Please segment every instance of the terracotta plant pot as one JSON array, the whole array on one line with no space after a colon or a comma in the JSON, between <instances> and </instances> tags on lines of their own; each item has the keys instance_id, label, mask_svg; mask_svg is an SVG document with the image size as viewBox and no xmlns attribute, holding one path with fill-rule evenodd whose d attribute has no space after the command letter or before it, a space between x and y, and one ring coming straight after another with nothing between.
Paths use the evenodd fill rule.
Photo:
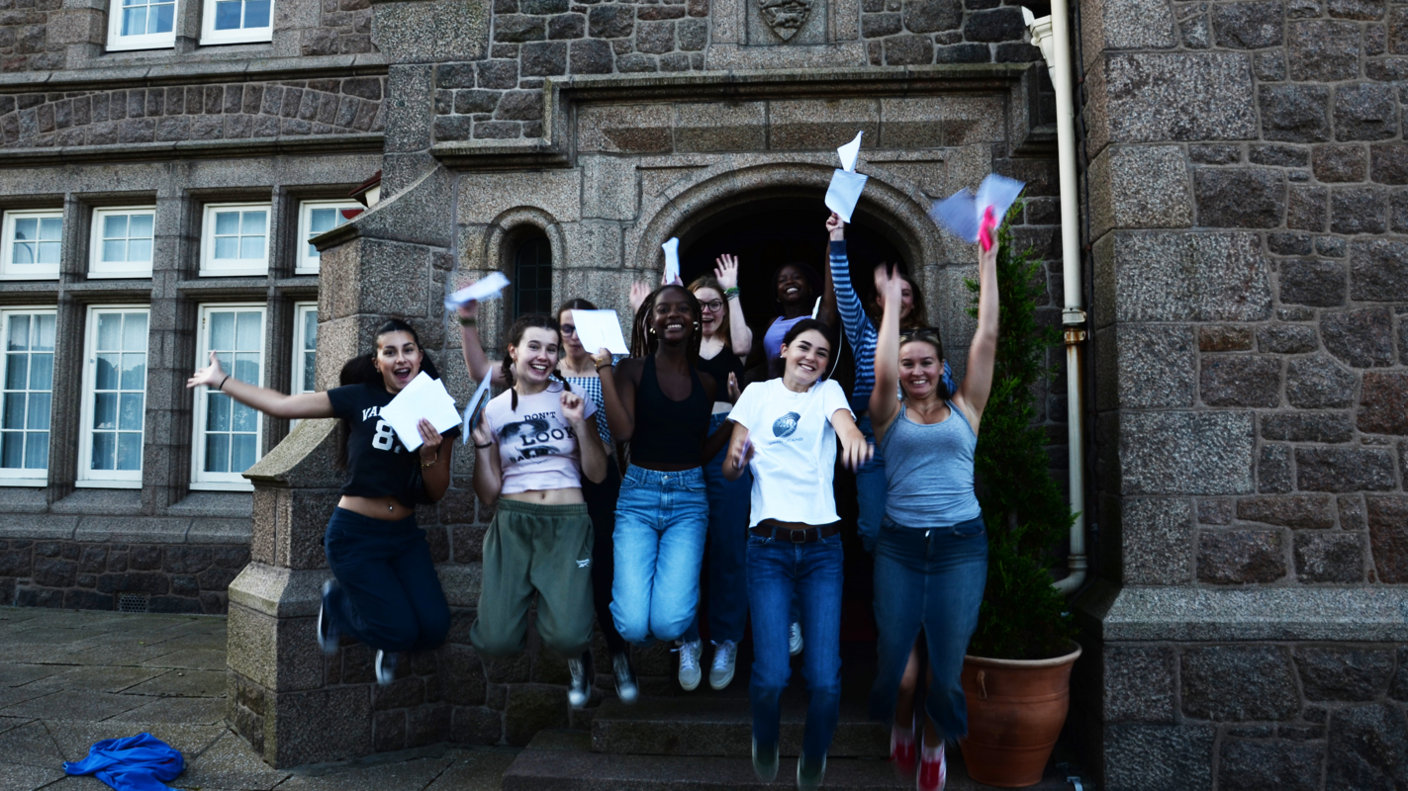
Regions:
<instances>
[{"instance_id":1,"label":"terracotta plant pot","mask_svg":"<svg viewBox=\"0 0 1408 791\"><path fill-rule=\"evenodd\" d=\"M1069 679L1074 662L1081 654L1081 647L1072 641L1072 651L1064 656L1040 660L1006 660L966 655L961 680L967 702L969 730L967 737L960 740L964 761L971 779L989 785L1003 787L1024 787L1034 785L1041 780L1045 766L1065 722L1069 705Z\"/></svg>"}]
</instances>

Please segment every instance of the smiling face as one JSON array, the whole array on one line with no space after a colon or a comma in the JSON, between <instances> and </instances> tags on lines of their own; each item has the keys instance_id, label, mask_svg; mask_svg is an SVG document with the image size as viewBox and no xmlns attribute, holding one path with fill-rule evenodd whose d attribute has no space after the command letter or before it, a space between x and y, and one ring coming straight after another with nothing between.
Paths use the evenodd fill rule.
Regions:
<instances>
[{"instance_id":1,"label":"smiling face","mask_svg":"<svg viewBox=\"0 0 1408 791\"><path fill-rule=\"evenodd\" d=\"M900 382L907 398L916 399L923 399L933 395L942 381L943 361L936 347L931 343L920 340L913 340L902 345L900 349Z\"/></svg>"},{"instance_id":2,"label":"smiling face","mask_svg":"<svg viewBox=\"0 0 1408 791\"><path fill-rule=\"evenodd\" d=\"M650 314L647 319L651 328L662 343L673 344L683 343L691 339L699 316L695 315L689 292L681 287L665 287L659 291L652 306Z\"/></svg>"},{"instance_id":3,"label":"smiling face","mask_svg":"<svg viewBox=\"0 0 1408 791\"><path fill-rule=\"evenodd\" d=\"M701 330L704 337L711 337L722 329L727 313L726 304L721 294L713 288L707 287L701 287L693 292L700 304L701 316Z\"/></svg>"},{"instance_id":4,"label":"smiling face","mask_svg":"<svg viewBox=\"0 0 1408 791\"><path fill-rule=\"evenodd\" d=\"M794 265L786 265L779 270L776 276L776 289L778 301L787 306L800 304L809 306L813 301L813 295L809 281L803 270Z\"/></svg>"},{"instance_id":5,"label":"smiling face","mask_svg":"<svg viewBox=\"0 0 1408 791\"><path fill-rule=\"evenodd\" d=\"M383 378L386 391L393 393L400 392L420 371L422 352L411 333L403 331L393 331L377 336L376 340L377 348L374 365Z\"/></svg>"},{"instance_id":6,"label":"smiling face","mask_svg":"<svg viewBox=\"0 0 1408 791\"><path fill-rule=\"evenodd\" d=\"M799 334L792 342L781 347L781 356L784 362L785 375L803 387L812 385L827 369L831 356L830 343L820 331L809 330Z\"/></svg>"},{"instance_id":7,"label":"smiling face","mask_svg":"<svg viewBox=\"0 0 1408 791\"><path fill-rule=\"evenodd\" d=\"M518 345L508 348L513 364L514 377L517 382L530 382L536 384L545 384L558 363L560 350L559 333L552 329L540 327L527 327Z\"/></svg>"}]
</instances>

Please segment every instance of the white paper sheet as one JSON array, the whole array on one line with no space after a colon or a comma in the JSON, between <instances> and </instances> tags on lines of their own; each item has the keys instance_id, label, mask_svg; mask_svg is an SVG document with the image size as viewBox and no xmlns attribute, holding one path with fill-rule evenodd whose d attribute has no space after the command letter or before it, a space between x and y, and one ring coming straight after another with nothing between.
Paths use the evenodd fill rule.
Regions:
<instances>
[{"instance_id":1,"label":"white paper sheet","mask_svg":"<svg viewBox=\"0 0 1408 791\"><path fill-rule=\"evenodd\" d=\"M503 289L509 285L509 281L500 271L491 273L472 284L458 290L445 298L445 307L450 310L457 310L459 306L471 301L481 301L498 297Z\"/></svg>"},{"instance_id":2,"label":"white paper sheet","mask_svg":"<svg viewBox=\"0 0 1408 791\"><path fill-rule=\"evenodd\" d=\"M991 174L984 179L975 195L963 188L944 200L935 202L929 213L934 220L960 238L971 243L978 243L981 219L990 206L998 223L1002 222L1006 214L1024 187L1025 183L995 174Z\"/></svg>"},{"instance_id":3,"label":"white paper sheet","mask_svg":"<svg viewBox=\"0 0 1408 791\"><path fill-rule=\"evenodd\" d=\"M863 131L859 131L854 139L850 142L838 148L837 151L840 158L843 170L849 172L854 172L857 159L860 148Z\"/></svg>"},{"instance_id":4,"label":"white paper sheet","mask_svg":"<svg viewBox=\"0 0 1408 791\"><path fill-rule=\"evenodd\" d=\"M481 402L487 403L490 396L490 389L492 382L492 375L487 375L479 384L475 392L467 404L463 413L462 428L462 444L468 444L477 417L475 413ZM482 415L482 409L478 410Z\"/></svg>"},{"instance_id":5,"label":"white paper sheet","mask_svg":"<svg viewBox=\"0 0 1408 791\"><path fill-rule=\"evenodd\" d=\"M446 390L441 380L433 379L423 371L385 406L380 409L379 416L390 424L407 450L414 451L423 444L418 427L419 419L428 419L437 431L442 432L461 424L461 417L453 399Z\"/></svg>"},{"instance_id":6,"label":"white paper sheet","mask_svg":"<svg viewBox=\"0 0 1408 791\"><path fill-rule=\"evenodd\" d=\"M818 316L820 307L822 302L822 298L818 297L815 301L813 310L810 316L815 320Z\"/></svg>"},{"instance_id":7,"label":"white paper sheet","mask_svg":"<svg viewBox=\"0 0 1408 791\"><path fill-rule=\"evenodd\" d=\"M589 353L594 354L601 348L606 348L614 354L628 354L629 350L624 339L616 310L582 310L574 309L572 312L578 340Z\"/></svg>"},{"instance_id":8,"label":"white paper sheet","mask_svg":"<svg viewBox=\"0 0 1408 791\"><path fill-rule=\"evenodd\" d=\"M825 197L825 205L840 216L843 221L849 224L854 210L868 177L863 175L838 169L833 171L833 176Z\"/></svg>"},{"instance_id":9,"label":"white paper sheet","mask_svg":"<svg viewBox=\"0 0 1408 791\"><path fill-rule=\"evenodd\" d=\"M662 245L665 258L665 263L663 277L663 283L669 284L680 278L680 264L678 254L679 239L673 237Z\"/></svg>"}]
</instances>

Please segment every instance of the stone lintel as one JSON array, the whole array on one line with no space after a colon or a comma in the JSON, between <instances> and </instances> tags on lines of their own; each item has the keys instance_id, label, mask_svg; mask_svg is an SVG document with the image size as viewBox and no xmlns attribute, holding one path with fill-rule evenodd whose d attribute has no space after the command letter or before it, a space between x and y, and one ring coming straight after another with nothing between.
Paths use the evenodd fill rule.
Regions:
<instances>
[{"instance_id":1,"label":"stone lintel","mask_svg":"<svg viewBox=\"0 0 1408 791\"><path fill-rule=\"evenodd\" d=\"M1233 590L1163 587L1120 587L1100 580L1074 604L1083 629L1106 642L1299 641L1369 642L1408 642L1408 589L1393 587L1369 588L1265 588Z\"/></svg>"},{"instance_id":2,"label":"stone lintel","mask_svg":"<svg viewBox=\"0 0 1408 791\"><path fill-rule=\"evenodd\" d=\"M204 160L226 157L266 157L284 154L380 153L385 142L382 133L367 133L277 138L139 143L116 146L98 145L4 150L3 167L37 167L84 163L186 159Z\"/></svg>"},{"instance_id":3,"label":"stone lintel","mask_svg":"<svg viewBox=\"0 0 1408 791\"><path fill-rule=\"evenodd\" d=\"M205 60L183 54L180 61L156 65L116 66L104 60L104 68L66 70L47 72L19 72L0 75L0 93L51 92L199 84L237 81L256 81L305 80L328 76L342 77L386 74L386 60L379 52L354 55L250 59L244 55L235 59Z\"/></svg>"}]
</instances>

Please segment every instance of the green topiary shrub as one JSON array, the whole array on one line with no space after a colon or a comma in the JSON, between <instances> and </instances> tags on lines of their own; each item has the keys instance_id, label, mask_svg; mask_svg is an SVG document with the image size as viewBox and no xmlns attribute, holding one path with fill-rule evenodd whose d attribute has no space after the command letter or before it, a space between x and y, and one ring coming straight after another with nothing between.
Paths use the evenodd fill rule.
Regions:
<instances>
[{"instance_id":1,"label":"green topiary shrub","mask_svg":"<svg viewBox=\"0 0 1408 791\"><path fill-rule=\"evenodd\" d=\"M1056 372L1045 364L1048 349L1062 341L1059 328L1039 325L1035 316L1036 300L1044 292L1044 277L1033 249L1015 251L1009 225L1022 212L1020 200L1010 211L998 234L1001 245L997 263L1000 316L992 392L983 415L975 457L975 469L989 540L988 576L977 630L970 645L969 654L1002 659L1042 659L1065 654L1075 630L1062 595L1054 589L1048 569L1054 549L1068 533L1074 517L1056 482L1050 476L1043 429L1034 425L1036 385ZM965 283L975 296L970 315L976 315L977 281Z\"/></svg>"}]
</instances>

